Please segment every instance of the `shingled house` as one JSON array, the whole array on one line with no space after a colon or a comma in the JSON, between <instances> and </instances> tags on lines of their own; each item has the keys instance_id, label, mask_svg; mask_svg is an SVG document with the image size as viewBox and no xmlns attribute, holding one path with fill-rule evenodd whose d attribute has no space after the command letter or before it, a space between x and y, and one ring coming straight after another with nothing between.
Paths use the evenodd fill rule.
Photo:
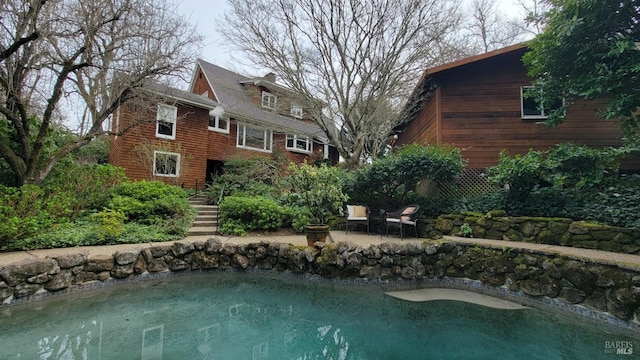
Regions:
<instances>
[{"instance_id":1,"label":"shingled house","mask_svg":"<svg viewBox=\"0 0 640 360\"><path fill-rule=\"evenodd\" d=\"M334 148L330 147L321 129L310 119L304 107L289 89L276 83L275 75L269 74L264 77L250 78L198 59L188 91L151 85L147 90L157 95L158 105L144 114L142 122L139 114L126 105L120 107L114 114L112 130L116 132L130 126L135 122L139 123L121 136L113 137L111 142L110 163L124 168L127 176L133 179L155 179L190 188L203 188L205 183L222 168L224 162L232 158L242 157L270 156L275 152L283 152L291 161L299 163L307 159L337 162L338 156Z\"/></svg>"}]
</instances>

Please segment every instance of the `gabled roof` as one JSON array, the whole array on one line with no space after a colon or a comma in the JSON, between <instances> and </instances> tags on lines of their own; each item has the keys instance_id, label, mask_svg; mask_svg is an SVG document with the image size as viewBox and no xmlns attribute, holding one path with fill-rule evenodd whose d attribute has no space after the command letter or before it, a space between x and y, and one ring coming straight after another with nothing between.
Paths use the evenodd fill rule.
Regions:
<instances>
[{"instance_id":1,"label":"gabled roof","mask_svg":"<svg viewBox=\"0 0 640 360\"><path fill-rule=\"evenodd\" d=\"M178 102L190 105L209 110L213 109L221 104L209 98L187 91L182 90L164 85L156 83L154 84L146 85L145 89L158 95L172 99Z\"/></svg>"},{"instance_id":2,"label":"gabled roof","mask_svg":"<svg viewBox=\"0 0 640 360\"><path fill-rule=\"evenodd\" d=\"M322 141L326 141L326 136L319 126L313 123L309 123L298 120L292 117L287 117L279 115L273 112L262 109L260 105L255 103L251 96L241 83L268 82L260 78L255 79L244 76L198 58L194 77L200 67L205 76L216 97L224 109L226 114L239 120L265 126L279 131L309 136L318 139ZM192 81L190 91L194 86L196 81ZM282 87L273 83L269 83L275 86Z\"/></svg>"},{"instance_id":3,"label":"gabled roof","mask_svg":"<svg viewBox=\"0 0 640 360\"><path fill-rule=\"evenodd\" d=\"M406 103L403 111L400 116L399 124L393 130L394 133L402 132L407 123L411 121L417 112L419 112L425 101L431 94L436 85L430 75L438 74L470 64L475 63L513 52L527 49L526 42L513 45L478 55L472 56L448 63L427 69L422 76Z\"/></svg>"},{"instance_id":4,"label":"gabled roof","mask_svg":"<svg viewBox=\"0 0 640 360\"><path fill-rule=\"evenodd\" d=\"M430 74L434 74L465 65L476 62L491 58L496 56L527 48L526 43L517 44L498 49L478 55L472 56L448 63L425 70L425 74L423 77Z\"/></svg>"}]
</instances>

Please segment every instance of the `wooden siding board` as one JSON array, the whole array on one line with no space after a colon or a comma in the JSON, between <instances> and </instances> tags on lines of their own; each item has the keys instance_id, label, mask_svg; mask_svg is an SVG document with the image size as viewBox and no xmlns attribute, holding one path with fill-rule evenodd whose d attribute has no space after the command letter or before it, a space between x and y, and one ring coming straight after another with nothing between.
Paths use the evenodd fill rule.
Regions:
<instances>
[{"instance_id":1,"label":"wooden siding board","mask_svg":"<svg viewBox=\"0 0 640 360\"><path fill-rule=\"evenodd\" d=\"M572 106L567 115L567 121L556 128L547 128L533 120L522 120L520 112L520 87L532 84L520 59L522 50L478 62L440 72L434 75L434 80L438 86L434 96L435 102L427 102L414 120L407 126L408 134L399 134L398 143L421 142L434 139L427 132L434 132L437 144L451 144L462 149L463 154L469 161L469 168L478 168L496 165L500 151L507 148L510 154L525 153L531 148L542 150L564 142L569 142L597 147L621 145L622 134L616 121L603 120L598 115L600 110L605 107L606 100L578 101ZM430 127L423 121L431 117L436 126ZM414 126L417 118L420 126Z\"/></svg>"}]
</instances>

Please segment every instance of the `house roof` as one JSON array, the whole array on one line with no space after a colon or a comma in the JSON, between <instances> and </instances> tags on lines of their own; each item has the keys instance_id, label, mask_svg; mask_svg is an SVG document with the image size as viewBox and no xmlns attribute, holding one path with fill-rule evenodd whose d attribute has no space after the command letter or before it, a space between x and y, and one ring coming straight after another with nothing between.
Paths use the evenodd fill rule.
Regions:
<instances>
[{"instance_id":1,"label":"house roof","mask_svg":"<svg viewBox=\"0 0 640 360\"><path fill-rule=\"evenodd\" d=\"M434 74L451 69L472 63L491 58L500 55L527 48L526 43L521 43L513 45L481 54L465 58L428 69L425 71L425 75L423 77L427 75Z\"/></svg>"},{"instance_id":2,"label":"house roof","mask_svg":"<svg viewBox=\"0 0 640 360\"><path fill-rule=\"evenodd\" d=\"M394 134L402 131L420 109L425 101L430 95L436 85L430 75L438 74L470 64L475 63L513 52L527 49L526 42L513 45L481 54L472 56L448 63L427 69L422 76L416 87L407 101L404 109L400 116L399 124L394 129Z\"/></svg>"},{"instance_id":3,"label":"house roof","mask_svg":"<svg viewBox=\"0 0 640 360\"><path fill-rule=\"evenodd\" d=\"M190 92L160 84L155 83L144 87L151 92L174 100L178 102L190 105L209 110L221 105L217 102L209 98Z\"/></svg>"},{"instance_id":4,"label":"house roof","mask_svg":"<svg viewBox=\"0 0 640 360\"><path fill-rule=\"evenodd\" d=\"M325 134L318 125L301 121L291 117L287 117L265 110L256 104L242 84L249 82L259 84L263 84L267 82L264 78L251 78L244 76L198 58L194 77L197 72L198 67L202 70L217 99L225 110L226 114L239 120L269 127L280 131L305 135L318 139L323 142L327 141ZM268 83L272 86L281 86L270 82ZM193 81L190 88L193 89L194 83Z\"/></svg>"}]
</instances>

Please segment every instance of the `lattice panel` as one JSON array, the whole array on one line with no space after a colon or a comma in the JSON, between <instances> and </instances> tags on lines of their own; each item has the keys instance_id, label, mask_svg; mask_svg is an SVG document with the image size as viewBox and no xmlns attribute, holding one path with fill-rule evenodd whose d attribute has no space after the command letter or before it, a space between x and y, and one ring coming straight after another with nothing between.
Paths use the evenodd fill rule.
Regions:
<instances>
[{"instance_id":1,"label":"lattice panel","mask_svg":"<svg viewBox=\"0 0 640 360\"><path fill-rule=\"evenodd\" d=\"M484 169L464 169L454 184L440 184L439 189L439 196L442 198L472 198L482 194L499 190L499 187L491 184L487 177Z\"/></svg>"}]
</instances>

